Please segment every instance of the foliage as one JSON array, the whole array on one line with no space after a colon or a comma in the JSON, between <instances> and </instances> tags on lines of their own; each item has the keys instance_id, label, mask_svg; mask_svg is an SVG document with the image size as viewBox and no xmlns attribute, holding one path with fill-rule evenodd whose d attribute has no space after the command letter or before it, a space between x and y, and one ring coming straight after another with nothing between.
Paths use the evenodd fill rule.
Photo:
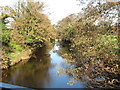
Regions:
<instances>
[{"instance_id":1,"label":"foliage","mask_svg":"<svg viewBox=\"0 0 120 90\"><path fill-rule=\"evenodd\" d=\"M69 16L65 18L61 21L59 22L58 27L59 38L63 41L68 43L68 41L70 42L69 46L71 46L68 48L70 53L66 54L64 54L64 58L65 56L71 64L75 65L75 66L71 71L71 67L69 70L66 70L68 74L68 75L72 75L76 80L81 80L84 78L86 78L88 87L98 87L111 88L115 87L115 88L119 87L120 83L119 77L118 77L120 74L119 62L120 63L119 59L120 51L119 53L120 47L119 49L118 34L118 26L112 21L119 17L118 16L117 7L119 4L119 2L114 3L110 2L101 3L97 3L97 1L95 2L90 2L88 6L87 7L83 9L83 16L79 15L73 20L73 18ZM98 77L102 77L104 79L99 80L98 79L97 81ZM111 13L111 12L115 12L116 13ZM68 18L70 19L68 22ZM70 27L67 26L71 25L70 26ZM62 26L63 24L63 28Z\"/></svg>"},{"instance_id":2,"label":"foliage","mask_svg":"<svg viewBox=\"0 0 120 90\"><path fill-rule=\"evenodd\" d=\"M13 26L14 30L13 28L11 37L15 37L11 39L14 41L15 41L21 45L23 46L25 45L23 44L32 43L33 45L36 44L36 42L42 42L40 43L39 44L39 45L43 43L43 42L50 41L50 39L54 39L55 35L54 33L54 29L50 23L49 19L43 14L38 12L42 12L37 10L42 10L42 8L43 8L41 3L38 3L29 2L28 1L27 6L21 7L19 12L22 12L16 19L14 22L15 24ZM38 4L39 7L38 7L34 5ZM23 3L20 4L23 5ZM24 12L21 11L24 10Z\"/></svg>"},{"instance_id":3,"label":"foliage","mask_svg":"<svg viewBox=\"0 0 120 90\"><path fill-rule=\"evenodd\" d=\"M5 7L0 7L1 12L2 12L0 20L1 20L2 24L2 38L3 48L2 52L4 52L3 58L4 60L4 56L7 56L7 60L11 58L10 57L11 52L15 53L16 52L20 52L25 49L34 49L38 47L42 47L46 42L49 42L54 39L56 35L54 31L56 31L55 30L51 24L50 21L47 16L42 13L44 6L44 4L40 2L24 2L20 1L22 2L18 2L18 6L15 9L7 6ZM10 24L10 27L8 28L7 24Z\"/></svg>"}]
</instances>

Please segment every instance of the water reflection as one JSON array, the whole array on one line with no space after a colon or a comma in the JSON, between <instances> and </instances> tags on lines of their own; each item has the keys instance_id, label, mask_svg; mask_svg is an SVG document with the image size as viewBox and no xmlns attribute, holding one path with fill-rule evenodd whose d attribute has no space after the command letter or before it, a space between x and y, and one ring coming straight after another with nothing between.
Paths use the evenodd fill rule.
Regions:
<instances>
[{"instance_id":1,"label":"water reflection","mask_svg":"<svg viewBox=\"0 0 120 90\"><path fill-rule=\"evenodd\" d=\"M67 63L71 64L70 67L66 68L64 71L67 75L72 76L74 77L72 78L78 81L86 86L86 88L119 88L120 86L119 71L119 67L116 68L115 65L118 65L119 61L118 57L116 57L110 61L103 58L99 59L98 58L94 58L93 60L86 57L82 57L82 55L79 55L81 54L72 50L70 50L69 45L65 45L67 46L61 44L60 49L61 52L57 53L61 56L67 59ZM63 47L65 48L62 48Z\"/></svg>"},{"instance_id":2,"label":"water reflection","mask_svg":"<svg viewBox=\"0 0 120 90\"><path fill-rule=\"evenodd\" d=\"M46 47L39 49L35 52L35 57L33 57L31 58L28 63L23 65L19 65L9 69L8 71L4 71L3 73L3 82L4 82L17 85L29 87L34 88L40 88L44 87L44 84L48 84L50 82L49 67L51 67L50 58L49 54L46 53ZM4 75L7 75L6 78ZM5 72L7 73L4 73Z\"/></svg>"},{"instance_id":3,"label":"water reflection","mask_svg":"<svg viewBox=\"0 0 120 90\"><path fill-rule=\"evenodd\" d=\"M32 88L81 88L85 87L84 85L77 83L71 86L67 84L72 78L71 76L66 76L68 75L63 74L59 76L55 73L58 71L59 71L59 67L68 67L66 66L70 64L66 64L62 62L66 60L57 54L59 53L55 52L56 51L61 52L60 49L59 45L55 44L53 48L52 50L52 48L47 46L37 50L31 59L25 64L21 64L9 69L10 70L5 71L4 70L2 74L3 82L5 82L11 84L27 87Z\"/></svg>"}]
</instances>

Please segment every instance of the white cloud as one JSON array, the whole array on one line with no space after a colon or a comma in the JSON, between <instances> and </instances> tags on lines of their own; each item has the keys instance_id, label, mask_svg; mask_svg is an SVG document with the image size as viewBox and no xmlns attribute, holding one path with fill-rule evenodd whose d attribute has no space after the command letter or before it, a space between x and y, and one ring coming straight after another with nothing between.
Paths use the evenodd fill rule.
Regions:
<instances>
[{"instance_id":1,"label":"white cloud","mask_svg":"<svg viewBox=\"0 0 120 90\"><path fill-rule=\"evenodd\" d=\"M51 15L49 16L52 21L52 23L56 23L59 19L60 20L65 17L73 13L77 13L80 12L80 8L77 4L79 3L75 0L42 0L40 1L44 1L47 6L48 4L48 8L51 8L45 11L47 12L51 12Z\"/></svg>"},{"instance_id":2,"label":"white cloud","mask_svg":"<svg viewBox=\"0 0 120 90\"><path fill-rule=\"evenodd\" d=\"M59 20L60 20L65 17L73 13L77 13L80 12L80 8L77 4L79 3L75 0L34 0L37 1L43 1L47 7L45 10L45 12L49 17L52 23L54 24ZM15 5L18 0L0 0L0 6L4 6L7 5L11 6ZM51 13L50 15L48 14Z\"/></svg>"},{"instance_id":3,"label":"white cloud","mask_svg":"<svg viewBox=\"0 0 120 90\"><path fill-rule=\"evenodd\" d=\"M15 5L18 0L0 0L0 6L7 6L7 5L11 6Z\"/></svg>"}]
</instances>

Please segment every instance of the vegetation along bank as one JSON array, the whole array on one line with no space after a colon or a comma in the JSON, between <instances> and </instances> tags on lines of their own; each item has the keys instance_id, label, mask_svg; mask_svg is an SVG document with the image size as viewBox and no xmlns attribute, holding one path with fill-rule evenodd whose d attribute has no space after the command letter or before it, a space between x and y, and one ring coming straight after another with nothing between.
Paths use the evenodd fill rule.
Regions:
<instances>
[{"instance_id":1,"label":"vegetation along bank","mask_svg":"<svg viewBox=\"0 0 120 90\"><path fill-rule=\"evenodd\" d=\"M0 7L0 9L2 13L0 17L0 25L2 28L2 39L0 42L2 42L2 50L0 53L2 53L1 61L0 61L2 64L2 69L5 69L17 63L22 60L28 59L30 58L33 51L37 48L39 48L45 45L49 42L53 41L56 35L54 31L55 30L53 26L51 25L50 21L47 16L42 13L43 12L44 4L40 2L18 2L18 4L16 8L12 8L7 6L5 7Z\"/></svg>"},{"instance_id":2,"label":"vegetation along bank","mask_svg":"<svg viewBox=\"0 0 120 90\"><path fill-rule=\"evenodd\" d=\"M74 68L71 69L71 66L69 69L65 70L67 74L73 76L75 80L81 80L85 83L88 83L88 87L95 87L116 88L120 86L120 78L119 80L120 72L120 54L119 31L118 27L119 27L118 21L116 21L115 22L116 18L118 20L119 14L118 8L119 4L119 2L114 3L112 2L107 2L103 3L96 0L96 2L92 2L88 4L86 8L83 8L83 13L73 14L61 20L56 27L58 30L57 34L61 40L61 45L62 45L68 49L69 53L63 53L63 57L67 58L71 65L74 65ZM74 81L71 81L73 85Z\"/></svg>"}]
</instances>

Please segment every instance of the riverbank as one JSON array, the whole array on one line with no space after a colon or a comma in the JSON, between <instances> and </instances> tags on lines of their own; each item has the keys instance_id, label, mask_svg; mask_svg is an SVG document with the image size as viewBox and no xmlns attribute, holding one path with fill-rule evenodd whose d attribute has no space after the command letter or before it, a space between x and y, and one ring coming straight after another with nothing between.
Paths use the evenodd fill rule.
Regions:
<instances>
[{"instance_id":1,"label":"riverbank","mask_svg":"<svg viewBox=\"0 0 120 90\"><path fill-rule=\"evenodd\" d=\"M7 57L10 57L7 59L3 59L0 61L1 69L4 70L9 69L9 68L18 64L21 62L24 63L28 62L30 59L31 58L36 58L36 52L41 49L47 47L45 48L49 47L47 48L52 48L54 44L54 41L50 42L49 42L42 45L42 47L35 47L30 49L30 48L22 50L23 51L16 51L8 54Z\"/></svg>"},{"instance_id":2,"label":"riverbank","mask_svg":"<svg viewBox=\"0 0 120 90\"><path fill-rule=\"evenodd\" d=\"M1 62L1 69L3 70L8 69L8 68L17 64L22 61L29 60L30 56L31 57L32 52L29 48L29 50L24 50L20 52L11 53L12 57L14 57L10 60L5 60L7 61L3 60Z\"/></svg>"},{"instance_id":3,"label":"riverbank","mask_svg":"<svg viewBox=\"0 0 120 90\"><path fill-rule=\"evenodd\" d=\"M25 59L29 59L31 54L33 51L29 50L31 51L27 50L30 49L34 48L35 49L39 47L43 47L44 44L48 42L50 42L55 39L56 35L55 29L52 24L51 24L49 19L45 14L41 13L43 11L44 7L43 3L39 2L39 4L37 1L29 2L26 1L26 3L28 4L24 5L25 2L21 2L17 2L19 3L18 7L14 8L12 8L8 6L0 7L0 8L2 11L0 12L5 14L0 15L0 24L2 31L0 34L2 37L0 41L2 46L2 51L1 49L0 54L2 54L1 61L2 69L7 69L7 68L12 66ZM13 20L9 20L6 22L7 18L8 19L10 18ZM24 13L19 13L19 11L26 12ZM8 23L11 26L9 27L8 28ZM18 9L17 11L15 10ZM21 8L18 8L19 7ZM36 8L33 8L34 7Z\"/></svg>"},{"instance_id":4,"label":"riverbank","mask_svg":"<svg viewBox=\"0 0 120 90\"><path fill-rule=\"evenodd\" d=\"M23 63L23 62L20 63L15 66L14 66L7 70L3 70L2 75L2 82L7 83L14 85L17 85L30 88L81 88L86 87L82 84L79 84L79 82L74 83L76 84L70 85L68 84L72 77L65 74L65 73L60 75L60 73L58 76L57 72L59 72L60 68L69 67L67 62L66 64L64 63L65 59L61 57L58 53L61 52L60 46L56 43L57 44L50 44L41 48L40 48L36 50L35 51L33 55L36 56L31 58L30 57L29 61L24 64ZM58 40L54 40L56 41Z\"/></svg>"}]
</instances>

